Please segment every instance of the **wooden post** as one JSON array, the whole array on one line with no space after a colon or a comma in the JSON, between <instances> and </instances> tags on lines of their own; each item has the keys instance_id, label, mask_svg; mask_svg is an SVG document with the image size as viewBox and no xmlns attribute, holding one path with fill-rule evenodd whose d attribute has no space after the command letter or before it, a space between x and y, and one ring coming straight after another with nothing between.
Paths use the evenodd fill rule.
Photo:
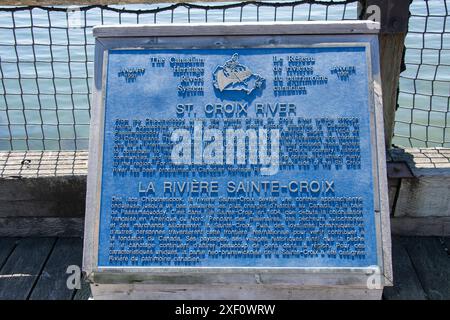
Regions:
<instances>
[{"instance_id":1,"label":"wooden post","mask_svg":"<svg viewBox=\"0 0 450 320\"><path fill-rule=\"evenodd\" d=\"M376 20L381 23L380 39L380 62L383 97L385 138L386 148L390 148L394 131L395 116L395 112L397 108L397 96L404 49L404 42L408 28L409 14L409 6L412 0L361 0L359 8L359 15L360 19L365 19Z\"/></svg>"}]
</instances>

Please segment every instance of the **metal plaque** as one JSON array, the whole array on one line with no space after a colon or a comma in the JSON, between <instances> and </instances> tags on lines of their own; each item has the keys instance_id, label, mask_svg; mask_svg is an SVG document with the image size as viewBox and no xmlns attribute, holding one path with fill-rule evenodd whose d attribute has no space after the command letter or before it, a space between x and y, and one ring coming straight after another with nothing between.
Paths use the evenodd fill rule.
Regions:
<instances>
[{"instance_id":1,"label":"metal plaque","mask_svg":"<svg viewBox=\"0 0 450 320\"><path fill-rule=\"evenodd\" d=\"M346 269L384 268L382 221L381 213L385 208L384 171L383 146L376 145L382 135L381 108L379 88L378 49L376 34L332 35L329 31L322 35L287 34L231 35L182 36L183 30L169 37L147 29L127 35L126 28L116 37L114 27L97 29L96 76L89 165L87 236L84 265L91 271L113 270L134 271L217 269Z\"/></svg>"}]
</instances>

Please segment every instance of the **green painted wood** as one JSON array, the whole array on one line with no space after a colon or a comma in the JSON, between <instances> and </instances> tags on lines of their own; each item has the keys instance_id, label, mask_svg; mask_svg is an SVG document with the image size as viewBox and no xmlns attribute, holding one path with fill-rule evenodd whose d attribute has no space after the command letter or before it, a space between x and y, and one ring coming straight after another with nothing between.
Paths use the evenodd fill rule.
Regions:
<instances>
[{"instance_id":1,"label":"green painted wood","mask_svg":"<svg viewBox=\"0 0 450 320\"><path fill-rule=\"evenodd\" d=\"M392 236L392 243L393 267L394 287L384 287L383 298L387 300L408 300L412 299L417 300L424 300L427 298L419 279L416 274L408 253L401 241L400 237Z\"/></svg>"},{"instance_id":2,"label":"green painted wood","mask_svg":"<svg viewBox=\"0 0 450 320\"><path fill-rule=\"evenodd\" d=\"M59 238L56 243L54 248L44 268L30 297L30 300L71 300L75 293L76 289L67 289L67 280L70 275L66 273L68 266L73 265L79 266L81 269L82 257L82 238Z\"/></svg>"},{"instance_id":3,"label":"green painted wood","mask_svg":"<svg viewBox=\"0 0 450 320\"><path fill-rule=\"evenodd\" d=\"M447 300L450 299L450 257L445 250L445 247L437 237L403 237L401 240L408 252L415 270L419 278L423 288L428 298L434 300L443 299Z\"/></svg>"},{"instance_id":4,"label":"green painted wood","mask_svg":"<svg viewBox=\"0 0 450 320\"><path fill-rule=\"evenodd\" d=\"M0 270L2 267L6 262L9 256L16 245L17 241L18 243L18 238L0 238Z\"/></svg>"},{"instance_id":5,"label":"green painted wood","mask_svg":"<svg viewBox=\"0 0 450 320\"><path fill-rule=\"evenodd\" d=\"M27 238L21 240L10 255L7 261L0 270L0 300L22 300L27 299L33 288L57 238Z\"/></svg>"}]
</instances>

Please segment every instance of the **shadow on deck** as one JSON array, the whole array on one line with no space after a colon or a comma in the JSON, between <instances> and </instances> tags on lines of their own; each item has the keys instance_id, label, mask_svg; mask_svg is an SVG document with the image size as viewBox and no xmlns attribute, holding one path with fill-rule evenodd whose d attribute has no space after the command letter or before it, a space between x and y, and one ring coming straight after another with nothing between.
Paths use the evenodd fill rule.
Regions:
<instances>
[{"instance_id":1,"label":"shadow on deck","mask_svg":"<svg viewBox=\"0 0 450 320\"><path fill-rule=\"evenodd\" d=\"M74 289L70 290L67 286L67 280L70 274L66 274L67 267L71 265L81 266L83 242L81 238L65 238L47 237L45 238L0 238L0 299L19 300L85 300L89 298L90 294L90 289L88 284L83 282L80 290Z\"/></svg>"},{"instance_id":2,"label":"shadow on deck","mask_svg":"<svg viewBox=\"0 0 450 320\"><path fill-rule=\"evenodd\" d=\"M81 289L68 289L66 283L69 276L66 272L68 265L74 265L81 266L82 256L82 238L64 238L48 237L46 238L0 238L0 299L61 300L84 300L89 298L90 294L89 284L82 282ZM385 288L383 299L450 299L450 237L393 237L393 251L394 287Z\"/></svg>"}]
</instances>

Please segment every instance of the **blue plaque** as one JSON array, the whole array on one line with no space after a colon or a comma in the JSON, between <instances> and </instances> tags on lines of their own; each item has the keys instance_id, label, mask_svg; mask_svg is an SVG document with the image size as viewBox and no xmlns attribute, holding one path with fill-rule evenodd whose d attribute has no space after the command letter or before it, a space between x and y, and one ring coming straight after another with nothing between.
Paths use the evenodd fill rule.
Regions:
<instances>
[{"instance_id":1,"label":"blue plaque","mask_svg":"<svg viewBox=\"0 0 450 320\"><path fill-rule=\"evenodd\" d=\"M368 85L369 74L366 46L331 46L322 47L170 50L110 50L107 57L103 161L100 221L99 266L297 267L368 266L376 264L376 251Z\"/></svg>"},{"instance_id":2,"label":"blue plaque","mask_svg":"<svg viewBox=\"0 0 450 320\"><path fill-rule=\"evenodd\" d=\"M380 94L376 93L379 74L376 35L288 36L286 29L283 36L271 35L249 39L237 36L233 41L226 37L173 38L164 36L108 39L117 30L105 28L105 39L97 42L95 107L91 135L88 199L87 242L89 255L85 262L90 270L119 270L131 272L150 272L157 270L229 269L250 270L256 269L353 270L375 267L383 269L388 257L382 249L387 241L380 232L386 221L379 214L386 206L384 166L379 160L384 154L383 146L377 144L382 138Z\"/></svg>"}]
</instances>

